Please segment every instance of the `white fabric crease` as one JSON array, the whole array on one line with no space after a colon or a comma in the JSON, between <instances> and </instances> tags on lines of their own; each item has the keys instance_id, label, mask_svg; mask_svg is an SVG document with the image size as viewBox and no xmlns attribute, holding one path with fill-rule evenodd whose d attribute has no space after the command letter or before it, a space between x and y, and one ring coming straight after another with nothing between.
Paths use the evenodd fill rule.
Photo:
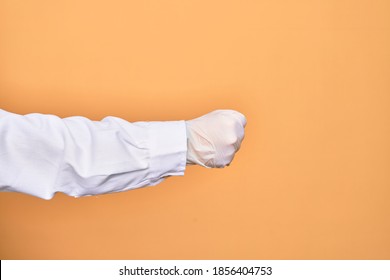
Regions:
<instances>
[{"instance_id":1,"label":"white fabric crease","mask_svg":"<svg viewBox=\"0 0 390 280\"><path fill-rule=\"evenodd\" d=\"M186 166L187 140L185 121L143 122L135 122L131 123L121 118L110 116L106 117L100 121L92 121L87 118L78 116L63 118L54 115L33 113L24 115L15 114L0 109L0 191L7 191L20 192L36 196L45 199L51 199L56 192L62 192L68 195L76 197L124 191L140 187L157 185L168 176L183 176Z\"/></svg>"}]
</instances>

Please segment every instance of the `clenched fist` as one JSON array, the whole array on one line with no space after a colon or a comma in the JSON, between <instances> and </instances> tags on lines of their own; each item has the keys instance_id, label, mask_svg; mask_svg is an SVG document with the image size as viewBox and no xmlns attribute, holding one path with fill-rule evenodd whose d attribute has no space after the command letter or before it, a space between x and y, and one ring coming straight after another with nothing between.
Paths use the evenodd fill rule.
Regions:
<instances>
[{"instance_id":1,"label":"clenched fist","mask_svg":"<svg viewBox=\"0 0 390 280\"><path fill-rule=\"evenodd\" d=\"M234 110L216 110L198 118L186 121L187 143L187 164L190 165L197 164L207 168L222 168L229 165L234 158L235 154L239 149L244 138L244 129L247 122L244 115Z\"/></svg>"}]
</instances>

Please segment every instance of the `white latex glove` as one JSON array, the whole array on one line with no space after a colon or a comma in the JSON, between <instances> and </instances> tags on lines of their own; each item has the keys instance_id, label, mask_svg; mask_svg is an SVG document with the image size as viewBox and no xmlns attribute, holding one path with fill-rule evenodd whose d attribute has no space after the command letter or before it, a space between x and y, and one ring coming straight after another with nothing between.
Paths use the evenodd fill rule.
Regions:
<instances>
[{"instance_id":1,"label":"white latex glove","mask_svg":"<svg viewBox=\"0 0 390 280\"><path fill-rule=\"evenodd\" d=\"M239 149L244 136L244 128L246 125L246 119L244 115L234 110L216 110L193 120L186 121L187 141L187 165L197 164L207 168L222 168L229 165L233 159L235 154Z\"/></svg>"}]
</instances>

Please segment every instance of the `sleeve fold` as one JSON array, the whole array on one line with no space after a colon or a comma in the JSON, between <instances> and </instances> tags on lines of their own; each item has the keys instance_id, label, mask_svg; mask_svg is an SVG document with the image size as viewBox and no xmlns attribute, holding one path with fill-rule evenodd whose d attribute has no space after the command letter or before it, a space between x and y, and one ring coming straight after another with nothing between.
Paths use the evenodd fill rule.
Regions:
<instances>
[{"instance_id":1,"label":"sleeve fold","mask_svg":"<svg viewBox=\"0 0 390 280\"><path fill-rule=\"evenodd\" d=\"M8 191L25 193L45 199L51 199L56 192L62 192L68 195L76 197L118 192L146 186L153 186L164 180L168 176L184 175L186 161L187 141L185 121L147 122L136 122L132 123L120 118L109 116L100 121L93 121L83 117L70 117L62 119L53 115L36 114L20 115L0 110L0 191Z\"/></svg>"}]
</instances>

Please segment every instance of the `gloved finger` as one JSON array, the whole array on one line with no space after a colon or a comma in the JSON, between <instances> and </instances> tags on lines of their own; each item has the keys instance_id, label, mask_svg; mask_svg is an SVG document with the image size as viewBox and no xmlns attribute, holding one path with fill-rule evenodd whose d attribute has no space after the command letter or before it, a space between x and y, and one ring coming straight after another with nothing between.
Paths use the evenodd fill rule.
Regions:
<instances>
[{"instance_id":1,"label":"gloved finger","mask_svg":"<svg viewBox=\"0 0 390 280\"><path fill-rule=\"evenodd\" d=\"M233 116L234 118L238 120L242 127L245 127L247 123L247 119L246 118L243 114L238 111L228 109L230 110L217 110L213 112L222 111L224 113L229 115L229 117Z\"/></svg>"},{"instance_id":2,"label":"gloved finger","mask_svg":"<svg viewBox=\"0 0 390 280\"><path fill-rule=\"evenodd\" d=\"M241 113L237 111L232 110L233 116L235 116L239 121L243 128L244 127L245 127L247 123L247 120L245 116Z\"/></svg>"}]
</instances>

